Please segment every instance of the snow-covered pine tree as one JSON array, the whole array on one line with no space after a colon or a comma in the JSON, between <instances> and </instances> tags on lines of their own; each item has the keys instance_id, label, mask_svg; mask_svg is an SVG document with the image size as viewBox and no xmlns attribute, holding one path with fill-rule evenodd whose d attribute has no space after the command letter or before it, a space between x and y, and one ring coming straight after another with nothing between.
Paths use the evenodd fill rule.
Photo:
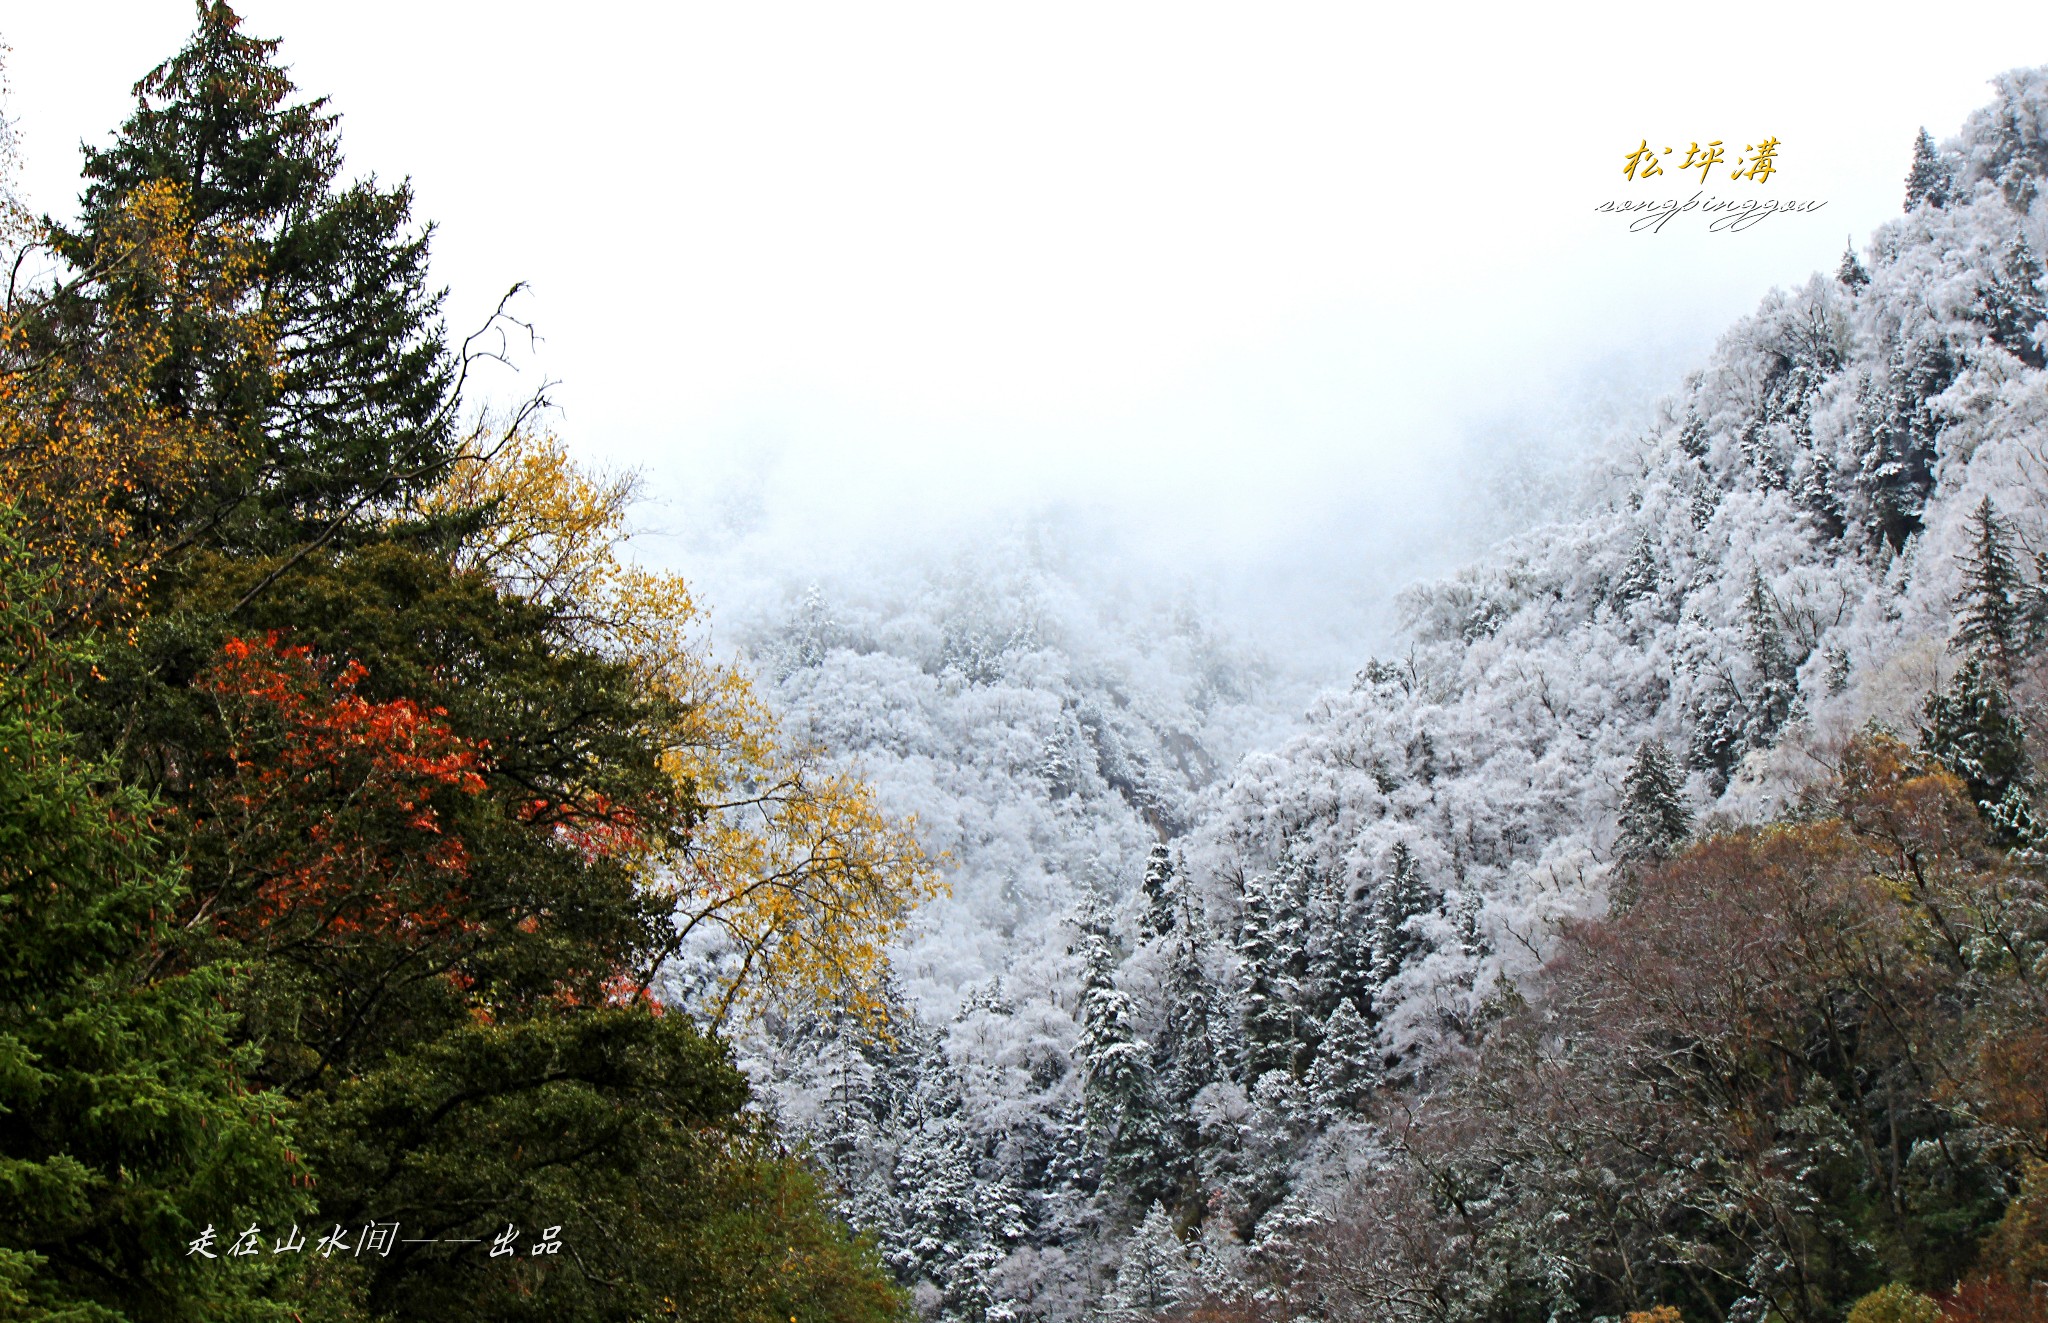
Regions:
<instances>
[{"instance_id":1,"label":"snow-covered pine tree","mask_svg":"<svg viewBox=\"0 0 2048 1323\"><path fill-rule=\"evenodd\" d=\"M1798 662L1790 656L1779 620L1778 607L1758 571L1753 569L1746 604L1745 634L1753 675L1744 734L1747 749L1767 748L1794 711L1798 701L1797 674Z\"/></svg>"},{"instance_id":2,"label":"snow-covered pine tree","mask_svg":"<svg viewBox=\"0 0 2048 1323\"><path fill-rule=\"evenodd\" d=\"M1626 864L1654 863L1666 859L1691 832L1691 816L1684 804L1680 782L1667 749L1660 740L1643 740L1624 779L1615 856Z\"/></svg>"},{"instance_id":3,"label":"snow-covered pine tree","mask_svg":"<svg viewBox=\"0 0 2048 1323\"><path fill-rule=\"evenodd\" d=\"M1148 857L1142 883L1142 908L1139 920L1140 941L1150 940L1169 932L1174 917L1173 890L1174 870L1169 848L1163 841L1154 844Z\"/></svg>"},{"instance_id":4,"label":"snow-covered pine tree","mask_svg":"<svg viewBox=\"0 0 2048 1323\"><path fill-rule=\"evenodd\" d=\"M1923 126L1914 145L1912 160L1907 178L1904 210L1910 212L1924 203L1937 208L1946 207L1952 185L1950 172L1929 132Z\"/></svg>"},{"instance_id":5,"label":"snow-covered pine tree","mask_svg":"<svg viewBox=\"0 0 2048 1323\"><path fill-rule=\"evenodd\" d=\"M1303 938L1305 967L1300 1010L1314 1027L1329 1019L1339 1001L1350 999L1361 1005L1369 1003L1371 976L1368 934L1360 931L1359 916L1347 897L1344 877L1333 870L1318 870L1310 874Z\"/></svg>"},{"instance_id":6,"label":"snow-covered pine tree","mask_svg":"<svg viewBox=\"0 0 2048 1323\"><path fill-rule=\"evenodd\" d=\"M1656 552L1648 531L1640 533L1620 578L1616 581L1611 599L1618 605L1655 594L1660 581Z\"/></svg>"},{"instance_id":7,"label":"snow-covered pine tree","mask_svg":"<svg viewBox=\"0 0 2048 1323\"><path fill-rule=\"evenodd\" d=\"M1846 246L1841 261L1837 268L1836 279L1846 288L1853 292L1861 289L1870 283L1870 276L1868 271L1859 260L1851 240Z\"/></svg>"},{"instance_id":8,"label":"snow-covered pine tree","mask_svg":"<svg viewBox=\"0 0 2048 1323\"><path fill-rule=\"evenodd\" d=\"M1125 1240L1114 1283L1106 1296L1101 1317L1107 1323L1147 1323L1182 1302L1188 1292L1193 1272L1188 1254L1175 1231L1174 1223L1161 1204L1154 1203L1131 1235Z\"/></svg>"},{"instance_id":9,"label":"snow-covered pine tree","mask_svg":"<svg viewBox=\"0 0 2048 1323\"><path fill-rule=\"evenodd\" d=\"M1382 999L1381 989L1421 950L1424 941L1409 921L1433 908L1429 892L1422 880L1420 868L1405 840L1394 845L1388 874L1374 891L1370 937L1373 994L1376 1006Z\"/></svg>"},{"instance_id":10,"label":"snow-covered pine tree","mask_svg":"<svg viewBox=\"0 0 2048 1323\"><path fill-rule=\"evenodd\" d=\"M972 1160L977 1147L962 1111L956 1082L945 1069L933 1069L912 1094L898 1120L903 1139L894 1173L893 1192L897 1207L882 1229L884 1257L898 1277L928 1301L927 1317L934 1323L986 1323L997 1300L988 1277L1006 1253L989 1226L991 1216L1000 1216L1014 1199L993 1198L977 1178Z\"/></svg>"},{"instance_id":11,"label":"snow-covered pine tree","mask_svg":"<svg viewBox=\"0 0 2048 1323\"><path fill-rule=\"evenodd\" d=\"M1935 439L1940 427L1928 402L1952 382L1956 363L1944 345L1920 339L1907 340L1894 336L1882 370L1867 373L1859 396L1851 475L1868 519L1872 545L1898 550L1923 527L1921 513L1934 487Z\"/></svg>"},{"instance_id":12,"label":"snow-covered pine tree","mask_svg":"<svg viewBox=\"0 0 2048 1323\"><path fill-rule=\"evenodd\" d=\"M2031 765L2026 752L2024 729L2007 693L1980 655L1971 653L1965 659L1947 685L1930 695L1925 706L1920 748L1963 780L1973 802L1988 815L2013 787L2031 790Z\"/></svg>"},{"instance_id":13,"label":"snow-covered pine tree","mask_svg":"<svg viewBox=\"0 0 2048 1323\"><path fill-rule=\"evenodd\" d=\"M1241 963L1240 1007L1245 1045L1245 1075L1247 1085L1269 1070L1295 1071L1303 1048L1299 1008L1307 961L1302 908L1303 869L1289 857L1269 874L1255 874L1246 881L1237 947Z\"/></svg>"},{"instance_id":14,"label":"snow-covered pine tree","mask_svg":"<svg viewBox=\"0 0 2048 1323\"><path fill-rule=\"evenodd\" d=\"M1153 1078L1150 1048L1136 1037L1136 1014L1129 995L1116 984L1117 955L1106 933L1096 929L1084 934L1085 971L1080 1006L1081 1031L1077 1051L1082 1077L1084 1118L1090 1143L1102 1162L1099 1192L1112 1216L1127 1215L1170 1192L1171 1178L1166 1156L1171 1146Z\"/></svg>"},{"instance_id":15,"label":"snow-covered pine tree","mask_svg":"<svg viewBox=\"0 0 2048 1323\"><path fill-rule=\"evenodd\" d=\"M1323 1122L1355 1113L1379 1079L1379 1053L1376 1036L1370 1023L1346 1000L1340 1000L1325 1026L1307 1085L1308 1104Z\"/></svg>"},{"instance_id":16,"label":"snow-covered pine tree","mask_svg":"<svg viewBox=\"0 0 2048 1323\"><path fill-rule=\"evenodd\" d=\"M1984 496L1967 521L1968 546L1960 556L1964 580L1954 602L1958 614L1951 649L1981 655L2000 682L2009 684L2014 663L2026 642L2025 606L2029 591L2010 549L2011 532L1989 496Z\"/></svg>"},{"instance_id":17,"label":"snow-covered pine tree","mask_svg":"<svg viewBox=\"0 0 2048 1323\"><path fill-rule=\"evenodd\" d=\"M1199 1137L1192 1118L1192 1104L1202 1089L1228 1076L1230 1066L1216 1031L1218 1013L1208 975L1203 966L1203 950L1208 940L1204 925L1190 898L1184 893L1176 897L1176 911L1161 989L1163 1033L1157 1054L1159 1090L1168 1142L1168 1156L1176 1181L1184 1181L1198 1157Z\"/></svg>"},{"instance_id":18,"label":"snow-covered pine tree","mask_svg":"<svg viewBox=\"0 0 2048 1323\"><path fill-rule=\"evenodd\" d=\"M2048 350L2041 339L2043 318L2048 318L2048 303L2043 300L2043 266L2022 233L2016 236L2008 246L1997 271L1981 285L1972 311L1975 318L1986 326L1992 339L2027 366L2038 369L2048 365Z\"/></svg>"},{"instance_id":19,"label":"snow-covered pine tree","mask_svg":"<svg viewBox=\"0 0 2048 1323\"><path fill-rule=\"evenodd\" d=\"M2034 108L2024 104L2023 84L2013 85L2014 72L1996 76L2003 95L1997 114L1992 161L1994 178L2012 211L2025 214L2039 194L2042 164L2035 151L2029 149L2029 139L2034 136L2022 123L2023 118L2030 126L2035 116Z\"/></svg>"}]
</instances>

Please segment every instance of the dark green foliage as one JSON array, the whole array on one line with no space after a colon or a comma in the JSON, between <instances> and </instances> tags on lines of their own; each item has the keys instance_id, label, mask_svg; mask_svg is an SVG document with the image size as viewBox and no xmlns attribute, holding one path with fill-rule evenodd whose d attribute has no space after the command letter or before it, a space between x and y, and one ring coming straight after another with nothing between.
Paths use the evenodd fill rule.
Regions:
<instances>
[{"instance_id":1,"label":"dark green foliage","mask_svg":"<svg viewBox=\"0 0 2048 1323\"><path fill-rule=\"evenodd\" d=\"M2007 694L1980 656L1968 655L1948 684L1927 699L1921 736L1921 748L1964 781L1970 800L1988 814L2016 787L2024 792L2031 788L2032 779L2023 726Z\"/></svg>"},{"instance_id":2,"label":"dark green foliage","mask_svg":"<svg viewBox=\"0 0 2048 1323\"><path fill-rule=\"evenodd\" d=\"M218 1261L187 1256L187 1246L211 1223L227 1237L247 1219L289 1219L308 1202L296 1184L283 1099L248 1088L249 1054L232 1046L229 1001L238 991L235 973L224 967L166 975L157 957L181 898L177 870L151 829L152 804L115 781L107 764L83 761L57 717L72 683L90 664L84 646L53 644L38 584L22 575L22 549L11 526L0 534L0 1115L0 1314L10 1317L162 1320L276 1316L253 1302L270 1278L266 1270L224 1274Z\"/></svg>"},{"instance_id":3,"label":"dark green foliage","mask_svg":"<svg viewBox=\"0 0 2048 1323\"><path fill-rule=\"evenodd\" d=\"M342 185L338 119L318 100L297 100L272 41L249 37L225 2L200 0L197 29L187 46L136 84L137 106L111 146L88 150L82 216L75 228L59 228L59 251L82 265L98 252L134 188L167 180L183 189L192 223L203 231L239 233L254 245L253 296L274 335L274 368L252 360L217 311L130 280L114 280L108 294L162 319L172 348L152 384L158 399L176 412L209 417L240 445L237 460L183 516L184 527L215 545L278 550L365 509L386 508L436 479L451 454L454 365L441 337L441 293L427 286L427 229L412 229L410 187L381 190L373 180ZM72 308L63 315L73 323L91 320L91 310Z\"/></svg>"},{"instance_id":4,"label":"dark green foliage","mask_svg":"<svg viewBox=\"0 0 2048 1323\"><path fill-rule=\"evenodd\" d=\"M245 306L223 307L120 271L45 300L29 328L53 354L103 353L108 327L165 334L170 351L147 386L158 405L227 444L195 480L145 510L163 559L130 635L95 652L92 684L71 692L59 665L86 664L41 642L18 583L4 585L17 662L0 679L0 975L0 1317L602 1320L671 1317L723 1323L892 1319L902 1302L805 1173L744 1110L748 1090L722 1047L641 992L676 940L669 899L644 885L652 850L683 842L700 813L663 764L685 715L630 664L585 645L566 607L522 599L453 564L449 539L488 510L410 522L403 503L445 475L456 383L407 190L342 184L337 120L317 101L297 101L270 42L247 37L226 4L204 3L192 42L137 86L138 106L114 144L89 154L82 220L57 245L75 263L103 255L134 191L170 180L200 231L248 241ZM275 1236L295 1221L312 1232L396 1220L415 1239L560 1228L561 1254L515 1261L402 1245L386 1258L187 1261L184 1248L210 1222L224 1242L255 1221ZM247 343L250 312L275 332L273 372ZM88 1299L119 1313L59 1310Z\"/></svg>"},{"instance_id":5,"label":"dark green foliage","mask_svg":"<svg viewBox=\"0 0 2048 1323\"><path fill-rule=\"evenodd\" d=\"M305 1110L322 1179L321 1218L353 1226L377 1218L400 1221L419 1237L494 1238L510 1226L521 1232L512 1261L492 1260L475 1248L403 1246L389 1258L372 1260L355 1286L374 1315L406 1318L531 1319L631 1319L661 1312L661 1300L699 1290L706 1298L686 1318L773 1317L721 1311L720 1296L772 1295L786 1253L773 1200L759 1200L751 1188L765 1180L789 1186L799 1179L757 1149L737 1117L748 1090L720 1047L675 1016L657 1017L640 1007L618 1007L458 1029L318 1098ZM529 1246L551 1225L574 1256L535 1260ZM861 1258L840 1232L827 1231L825 1239L855 1269ZM870 1290L878 1304L862 1317L887 1317L887 1293Z\"/></svg>"}]
</instances>

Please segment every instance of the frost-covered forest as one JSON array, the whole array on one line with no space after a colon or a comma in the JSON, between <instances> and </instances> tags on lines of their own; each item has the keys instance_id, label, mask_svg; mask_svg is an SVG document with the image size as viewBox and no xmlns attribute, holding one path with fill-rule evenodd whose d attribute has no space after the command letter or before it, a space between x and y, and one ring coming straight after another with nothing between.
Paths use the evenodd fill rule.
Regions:
<instances>
[{"instance_id":1,"label":"frost-covered forest","mask_svg":"<svg viewBox=\"0 0 2048 1323\"><path fill-rule=\"evenodd\" d=\"M1772 290L1611 454L1578 508L1401 597L1401 636L1275 739L1274 664L1173 603L1110 599L1024 532L918 577L795 584L746 634L751 660L798 730L850 760L947 860L953 895L929 907L896 953L891 1034L818 1018L762 1019L742 1055L774 1113L809 1145L926 1319L1560 1319L1622 1316L1806 1320L1857 1318L2041 1318L2048 1078L2039 750L2048 670L2048 338L2040 254L2048 248L2048 71L2014 71L1953 139L1913 144L1903 213L1797 290Z\"/></svg>"}]
</instances>

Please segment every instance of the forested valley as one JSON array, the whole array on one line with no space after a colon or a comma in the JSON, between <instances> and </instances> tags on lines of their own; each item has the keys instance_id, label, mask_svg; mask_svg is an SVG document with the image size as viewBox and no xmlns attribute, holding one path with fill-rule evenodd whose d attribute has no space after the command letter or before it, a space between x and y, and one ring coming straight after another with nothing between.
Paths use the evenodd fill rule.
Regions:
<instances>
[{"instance_id":1,"label":"forested valley","mask_svg":"<svg viewBox=\"0 0 2048 1323\"><path fill-rule=\"evenodd\" d=\"M349 175L337 118L224 3L204 3L190 43L138 83L133 115L88 156L75 218L38 220L6 193L10 282L0 354L0 1319L928 1320L932 1323L1681 1323L2017 1323L2048 1318L2048 219L2048 69L2011 71L1952 138L1903 144L1904 210L1799 289L1771 291L1625 441L1597 454L1582 498L1401 598L1399 640L1331 687L1177 592L1129 582L1056 518L989 527L919 564L790 580L744 604L703 604L629 545L634 482L580 463L544 393L486 407L479 382L522 329L516 301L469 339L448 333L409 189Z\"/></svg>"}]
</instances>

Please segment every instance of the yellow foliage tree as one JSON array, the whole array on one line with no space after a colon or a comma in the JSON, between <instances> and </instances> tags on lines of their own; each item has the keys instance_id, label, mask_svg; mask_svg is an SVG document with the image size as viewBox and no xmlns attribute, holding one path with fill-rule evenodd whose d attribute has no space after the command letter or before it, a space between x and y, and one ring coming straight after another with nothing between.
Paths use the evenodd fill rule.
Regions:
<instances>
[{"instance_id":1,"label":"yellow foliage tree","mask_svg":"<svg viewBox=\"0 0 2048 1323\"><path fill-rule=\"evenodd\" d=\"M647 884L664 890L676 903L677 947L708 942L724 959L725 972L704 1011L715 1025L754 1005L837 1005L878 1029L885 1015L886 948L917 904L945 890L937 868L919 847L911 822L891 820L859 777L833 766L824 751L789 740L742 672L711 657L699 613L682 578L634 564L623 555L633 480L586 473L553 435L516 428L472 443L468 453L416 514L482 516L457 558L461 568L487 574L506 589L546 606L581 642L632 663L650 688L672 700L681 717L666 735L664 766L698 815L680 846L645 840Z\"/></svg>"},{"instance_id":2,"label":"yellow foliage tree","mask_svg":"<svg viewBox=\"0 0 2048 1323\"><path fill-rule=\"evenodd\" d=\"M55 574L60 598L73 620L118 621L134 608L164 556L175 549L177 530L169 523L229 451L231 438L200 407L168 408L155 397L153 378L170 353L173 329L184 316L202 316L227 329L227 343L251 373L268 372L273 338L253 299L256 263L245 235L231 227L199 228L189 223L184 195L176 185L160 181L137 187L123 201L120 221L84 270L65 273L26 293L11 287L0 317L0 489L30 516L31 551ZM117 284L147 290L148 300L91 298L93 290ZM17 271L37 238L18 232Z\"/></svg>"}]
</instances>

